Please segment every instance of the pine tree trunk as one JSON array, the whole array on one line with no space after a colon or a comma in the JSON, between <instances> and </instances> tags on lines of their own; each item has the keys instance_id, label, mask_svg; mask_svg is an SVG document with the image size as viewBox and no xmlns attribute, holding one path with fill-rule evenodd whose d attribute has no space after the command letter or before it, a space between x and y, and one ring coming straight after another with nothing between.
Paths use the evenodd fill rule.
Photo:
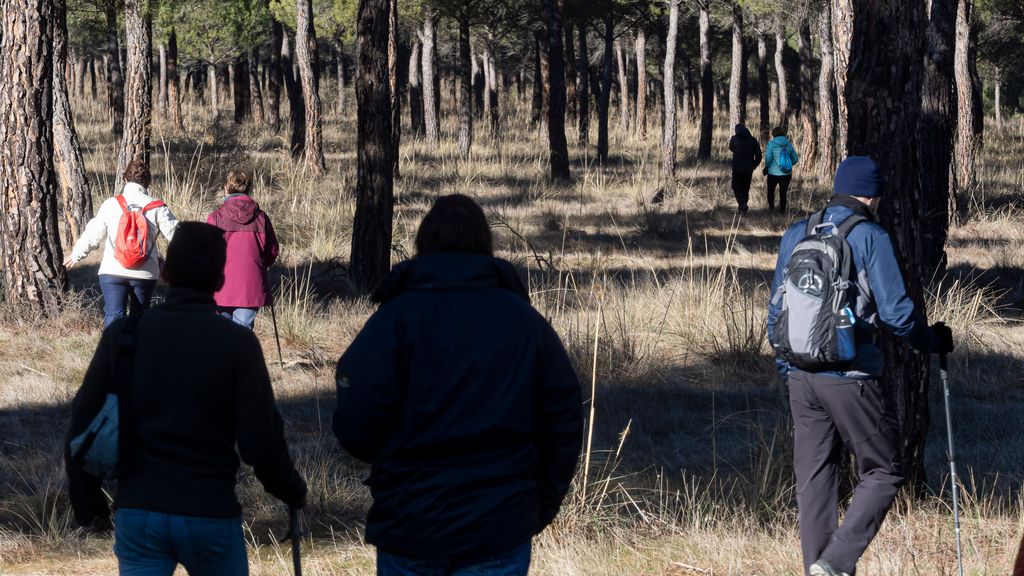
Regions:
<instances>
[{"instance_id":1,"label":"pine tree trunk","mask_svg":"<svg viewBox=\"0 0 1024 576\"><path fill-rule=\"evenodd\" d=\"M108 103L111 113L112 132L116 142L120 142L123 136L125 106L124 99L124 80L120 60L120 53L116 6L114 0L108 0L105 10L107 29L107 73L109 85L108 90Z\"/></svg>"},{"instance_id":2,"label":"pine tree trunk","mask_svg":"<svg viewBox=\"0 0 1024 576\"><path fill-rule=\"evenodd\" d=\"M709 7L702 2L699 13L700 60L701 76L701 120L697 156L698 160L709 160L711 156L714 121L714 86L713 82L710 40L710 20Z\"/></svg>"},{"instance_id":3,"label":"pine tree trunk","mask_svg":"<svg viewBox=\"0 0 1024 576\"><path fill-rule=\"evenodd\" d=\"M578 144L583 147L589 146L590 108L590 101L589 80L590 76L589 67L589 54L585 24L581 24L579 36L578 75L579 82L578 99Z\"/></svg>"},{"instance_id":4,"label":"pine tree trunk","mask_svg":"<svg viewBox=\"0 0 1024 576\"><path fill-rule=\"evenodd\" d=\"M76 67L75 90L79 98L84 98L86 91L86 77L88 73L88 58L82 57L76 59L77 64Z\"/></svg>"},{"instance_id":5,"label":"pine tree trunk","mask_svg":"<svg viewBox=\"0 0 1024 576\"><path fill-rule=\"evenodd\" d=\"M946 190L925 190L918 174L915 147L907 144L916 141L921 120L922 63L925 53L925 3L902 0L879 0L854 4L854 22L849 61L858 64L847 69L846 100L848 107L847 149L851 155L869 155L879 160L888 191L881 208L881 222L889 231L900 259L908 294L924 318L924 279L928 277L927 262L933 258L928 253L941 252L943 245L926 245L924 239L948 225L943 218L921 218L936 201L945 201ZM901 467L911 486L920 487L926 478L923 466L924 443L928 425L928 393L929 373L928 356L912 352L897 337L887 334L882 339L885 361L885 379L896 389L898 418L901 434Z\"/></svg>"},{"instance_id":6,"label":"pine tree trunk","mask_svg":"<svg viewBox=\"0 0 1024 576\"><path fill-rule=\"evenodd\" d=\"M601 89L598 101L598 162L603 165L607 164L609 157L609 126L610 102L612 83L612 56L614 32L614 18L611 11L606 11L604 18L604 54Z\"/></svg>"},{"instance_id":7,"label":"pine tree trunk","mask_svg":"<svg viewBox=\"0 0 1024 576\"><path fill-rule=\"evenodd\" d=\"M926 272L925 279L940 278L945 274L945 253L941 250L928 249L935 246L943 247L947 239L947 223L950 219L950 207L947 194L933 191L949 191L954 129L953 63L954 65L956 8L954 2L932 1L926 15L927 23L921 93L922 110L916 139L918 155L918 175L926 204L920 213L922 228L920 269Z\"/></svg>"},{"instance_id":8,"label":"pine tree trunk","mask_svg":"<svg viewBox=\"0 0 1024 576\"><path fill-rule=\"evenodd\" d=\"M435 37L437 14L432 12L426 15L422 30L421 40L423 44L422 55L423 99L424 125L427 143L434 149L439 145L439 122L438 107L440 94L438 90L439 82L435 64L437 59Z\"/></svg>"},{"instance_id":9,"label":"pine tree trunk","mask_svg":"<svg viewBox=\"0 0 1024 576\"><path fill-rule=\"evenodd\" d=\"M90 93L93 101L97 100L98 96L96 67L96 57L89 57L89 71Z\"/></svg>"},{"instance_id":10,"label":"pine tree trunk","mask_svg":"<svg viewBox=\"0 0 1024 576\"><path fill-rule=\"evenodd\" d=\"M207 80L208 106L210 110L211 118L215 119L219 117L219 87L217 79L216 65L211 63L207 67Z\"/></svg>"},{"instance_id":11,"label":"pine tree trunk","mask_svg":"<svg viewBox=\"0 0 1024 576\"><path fill-rule=\"evenodd\" d=\"M53 140L54 160L62 196L66 238L69 244L74 244L87 223L94 216L89 184L87 179L64 77L59 71L68 57L67 46L68 34L66 20L66 0L54 0L53 56L54 60L53 89Z\"/></svg>"},{"instance_id":12,"label":"pine tree trunk","mask_svg":"<svg viewBox=\"0 0 1024 576\"><path fill-rule=\"evenodd\" d=\"M958 0L955 27L955 43L954 72L957 100L957 118L954 157L954 178L951 184L949 196L949 205L954 225L958 225L963 214L962 206L966 197L975 184L975 163L977 143L974 127L975 106L977 105L973 88L970 67L970 30L973 20L974 0Z\"/></svg>"},{"instance_id":13,"label":"pine tree trunk","mask_svg":"<svg viewBox=\"0 0 1024 576\"><path fill-rule=\"evenodd\" d=\"M801 108L800 114L801 126L801 144L800 151L802 156L801 161L808 167L818 165L818 127L817 112L815 104L815 92L813 68L813 48L809 19L804 19L799 27L800 84Z\"/></svg>"},{"instance_id":14,"label":"pine tree trunk","mask_svg":"<svg viewBox=\"0 0 1024 576\"><path fill-rule=\"evenodd\" d=\"M284 39L283 25L275 19L271 20L271 35L267 87L267 118L269 127L274 134L280 132L281 121L280 116L281 86L283 77L281 60L282 46Z\"/></svg>"},{"instance_id":15,"label":"pine tree trunk","mask_svg":"<svg viewBox=\"0 0 1024 576\"><path fill-rule=\"evenodd\" d=\"M470 56L474 104L473 109L474 117L479 118L482 116L483 109L485 105L485 94L486 80L484 77L484 67L480 63L476 50L471 43L471 58Z\"/></svg>"},{"instance_id":16,"label":"pine tree trunk","mask_svg":"<svg viewBox=\"0 0 1024 576\"><path fill-rule=\"evenodd\" d=\"M0 15L0 78L5 79L0 84L0 201L0 259L6 303L26 303L36 311L49 315L58 315L62 295L68 287L59 235L56 180L53 167L52 112L52 76L63 74L63 69L55 67L52 41L54 21L53 0L5 0Z\"/></svg>"},{"instance_id":17,"label":"pine tree trunk","mask_svg":"<svg viewBox=\"0 0 1024 576\"><path fill-rule=\"evenodd\" d=\"M125 18L127 55L126 64L124 133L120 150L116 175L120 179L129 162L135 159L141 159L148 163L149 159L152 122L152 101L151 40L152 32L148 0L125 0Z\"/></svg>"},{"instance_id":18,"label":"pine tree trunk","mask_svg":"<svg viewBox=\"0 0 1024 576\"><path fill-rule=\"evenodd\" d=\"M615 48L619 85L619 129L624 135L628 133L629 125L629 99L627 66L621 42L615 41Z\"/></svg>"},{"instance_id":19,"label":"pine tree trunk","mask_svg":"<svg viewBox=\"0 0 1024 576\"><path fill-rule=\"evenodd\" d=\"M457 72L460 88L458 102L459 130L458 135L458 154L462 157L469 157L473 139L473 124L472 105L473 93L471 64L470 29L468 17L462 16L458 24L458 51Z\"/></svg>"},{"instance_id":20,"label":"pine tree trunk","mask_svg":"<svg viewBox=\"0 0 1024 576\"><path fill-rule=\"evenodd\" d=\"M682 117L684 122L693 123L696 119L696 112L697 106L696 101L697 87L692 74L692 63L685 50L677 49L676 57L679 59L682 72L681 76L682 80L681 96L682 102Z\"/></svg>"},{"instance_id":21,"label":"pine tree trunk","mask_svg":"<svg viewBox=\"0 0 1024 576\"><path fill-rule=\"evenodd\" d=\"M314 64L317 60L316 51L316 41L311 4L311 0L296 0L297 13L296 36L296 59L298 63L305 111L305 143L304 147L306 168L314 175L323 175L326 171L323 151L321 107Z\"/></svg>"},{"instance_id":22,"label":"pine tree trunk","mask_svg":"<svg viewBox=\"0 0 1024 576\"><path fill-rule=\"evenodd\" d=\"M166 113L167 111L167 54L166 56L167 49L165 44L160 44L158 48L159 54L159 81L158 104L160 111Z\"/></svg>"},{"instance_id":23,"label":"pine tree trunk","mask_svg":"<svg viewBox=\"0 0 1024 576\"><path fill-rule=\"evenodd\" d=\"M743 73L744 52L743 37L743 17L742 8L735 3L732 7L732 62L729 91L730 127L746 123L746 107L745 102L741 97L741 88Z\"/></svg>"},{"instance_id":24,"label":"pine tree trunk","mask_svg":"<svg viewBox=\"0 0 1024 576\"><path fill-rule=\"evenodd\" d=\"M661 174L663 178L674 179L677 142L675 91L675 60L677 49L677 40L679 9L679 0L671 0L669 4L669 15L668 28L665 49L665 56L663 72L664 106L664 118L662 134L662 154Z\"/></svg>"},{"instance_id":25,"label":"pine tree trunk","mask_svg":"<svg viewBox=\"0 0 1024 576\"><path fill-rule=\"evenodd\" d=\"M176 29L172 27L169 33L167 55L167 74L168 78L167 93L170 119L174 131L179 132L184 130L181 107L181 98L179 86L178 59L178 50Z\"/></svg>"},{"instance_id":26,"label":"pine tree trunk","mask_svg":"<svg viewBox=\"0 0 1024 576\"><path fill-rule=\"evenodd\" d=\"M543 103L543 82L541 46L539 35L535 35L534 40L534 68L531 107L531 126L535 126L540 124L544 110Z\"/></svg>"},{"instance_id":27,"label":"pine tree trunk","mask_svg":"<svg viewBox=\"0 0 1024 576\"><path fill-rule=\"evenodd\" d=\"M494 49L495 45L495 39L493 31L489 30L486 48L486 57L488 64L487 97L490 127L493 134L499 135L500 123L500 107L498 89L497 72L497 68Z\"/></svg>"},{"instance_id":28,"label":"pine tree trunk","mask_svg":"<svg viewBox=\"0 0 1024 576\"><path fill-rule=\"evenodd\" d=\"M646 36L643 28L638 28L637 31L634 45L636 58L637 76L637 89L635 131L640 138L646 137L647 86L646 65Z\"/></svg>"},{"instance_id":29,"label":"pine tree trunk","mask_svg":"<svg viewBox=\"0 0 1024 576\"><path fill-rule=\"evenodd\" d=\"M575 46L573 24L571 21L565 21L565 27L564 47L565 51L565 60L567 103L567 114L569 118L578 122L578 113L577 62L575 52ZM581 28L582 33L586 32L585 28Z\"/></svg>"},{"instance_id":30,"label":"pine tree trunk","mask_svg":"<svg viewBox=\"0 0 1024 576\"><path fill-rule=\"evenodd\" d=\"M818 85L818 116L820 129L819 133L818 148L820 158L817 167L817 175L820 181L827 182L831 180L837 165L835 150L835 120L836 116L835 105L835 72L834 55L832 39L832 29L831 2L827 2L819 16L819 40L821 56L821 66Z\"/></svg>"},{"instance_id":31,"label":"pine tree trunk","mask_svg":"<svg viewBox=\"0 0 1024 576\"><path fill-rule=\"evenodd\" d=\"M346 107L346 92L347 88L345 74L345 57L341 40L335 39L336 66L337 100L337 114L340 119L344 118Z\"/></svg>"},{"instance_id":32,"label":"pine tree trunk","mask_svg":"<svg viewBox=\"0 0 1024 576\"><path fill-rule=\"evenodd\" d=\"M388 41L390 0L360 0L357 24L356 94L357 98L357 198L351 252L351 273L356 286L365 293L371 291L390 270L392 241L394 148L390 114L381 114L381 110L389 110L391 105L390 86L388 80Z\"/></svg>"},{"instance_id":33,"label":"pine tree trunk","mask_svg":"<svg viewBox=\"0 0 1024 576\"><path fill-rule=\"evenodd\" d=\"M775 34L775 39L776 43L775 47L774 60L778 85L779 126L787 126L789 122L790 106L788 94L787 75L784 63L785 34L784 25L780 23L778 29Z\"/></svg>"},{"instance_id":34,"label":"pine tree trunk","mask_svg":"<svg viewBox=\"0 0 1024 576\"><path fill-rule=\"evenodd\" d=\"M771 99L768 69L767 38L765 34L759 33L757 38L758 60L758 80L759 102L759 138L761 142L768 142L770 138L770 105Z\"/></svg>"},{"instance_id":35,"label":"pine tree trunk","mask_svg":"<svg viewBox=\"0 0 1024 576\"><path fill-rule=\"evenodd\" d=\"M391 100L390 110L392 116L393 178L398 178L400 174L401 111L402 93L402 88L400 84L399 67L398 22L398 0L389 0L388 59L388 77Z\"/></svg>"},{"instance_id":36,"label":"pine tree trunk","mask_svg":"<svg viewBox=\"0 0 1024 576\"><path fill-rule=\"evenodd\" d=\"M236 124L241 124L249 117L251 110L250 73L248 58L248 54L237 56L233 65L232 83L233 87L233 119Z\"/></svg>"},{"instance_id":37,"label":"pine tree trunk","mask_svg":"<svg viewBox=\"0 0 1024 576\"><path fill-rule=\"evenodd\" d=\"M1001 69L999 66L995 66L994 76L994 103L995 125L997 131L1001 131L1003 126L1002 116L1001 89L1002 80L1001 75Z\"/></svg>"},{"instance_id":38,"label":"pine tree trunk","mask_svg":"<svg viewBox=\"0 0 1024 576\"><path fill-rule=\"evenodd\" d=\"M565 130L566 97L565 62L562 22L564 15L564 0L543 0L542 10L547 31L548 75L548 88L549 100L547 120L549 143L549 154L552 180L558 182L568 182L572 180L570 169Z\"/></svg>"},{"instance_id":39,"label":"pine tree trunk","mask_svg":"<svg viewBox=\"0 0 1024 576\"><path fill-rule=\"evenodd\" d=\"M281 64L282 74L289 101L290 127L291 129L290 140L291 154L294 159L304 155L306 138L306 119L305 112L306 108L303 96L303 91L298 78L296 78L290 45L290 40L286 35L283 40L281 54Z\"/></svg>"},{"instance_id":40,"label":"pine tree trunk","mask_svg":"<svg viewBox=\"0 0 1024 576\"><path fill-rule=\"evenodd\" d=\"M854 31L854 0L833 0L832 27L832 34L834 58L837 132L835 154L836 152L837 164L847 157L848 127L849 115L847 101L847 78L851 60L851 47Z\"/></svg>"},{"instance_id":41,"label":"pine tree trunk","mask_svg":"<svg viewBox=\"0 0 1024 576\"><path fill-rule=\"evenodd\" d=\"M539 83L541 96L541 113L540 117L542 125L546 127L550 102L550 66L548 50L548 41L547 34L542 30L537 30L535 33L537 39L540 69L540 79Z\"/></svg>"},{"instance_id":42,"label":"pine tree trunk","mask_svg":"<svg viewBox=\"0 0 1024 576\"><path fill-rule=\"evenodd\" d=\"M414 137L421 137L424 131L423 110L423 93L421 85L421 74L420 69L422 58L422 43L418 40L414 40L410 57L408 82L409 88L410 126Z\"/></svg>"},{"instance_id":43,"label":"pine tree trunk","mask_svg":"<svg viewBox=\"0 0 1024 576\"><path fill-rule=\"evenodd\" d=\"M259 77L259 67L260 57L258 48L253 48L249 57L249 89L251 98L250 105L250 109L255 123L259 125L265 124L265 112L262 93L262 89Z\"/></svg>"}]
</instances>

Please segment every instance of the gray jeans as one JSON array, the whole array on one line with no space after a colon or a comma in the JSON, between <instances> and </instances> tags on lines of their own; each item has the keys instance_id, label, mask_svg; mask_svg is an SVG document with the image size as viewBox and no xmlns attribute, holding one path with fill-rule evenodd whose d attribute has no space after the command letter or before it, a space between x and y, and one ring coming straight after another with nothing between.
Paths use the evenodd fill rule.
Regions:
<instances>
[{"instance_id":1,"label":"gray jeans","mask_svg":"<svg viewBox=\"0 0 1024 576\"><path fill-rule=\"evenodd\" d=\"M839 569L853 575L858 560L877 533L904 479L899 467L899 439L894 397L877 380L851 378L794 371L789 374L790 405L794 422L794 462L801 543L805 569L820 558L826 559ZM842 455L841 444L854 454L859 481L841 526L838 522L838 470Z\"/></svg>"}]
</instances>

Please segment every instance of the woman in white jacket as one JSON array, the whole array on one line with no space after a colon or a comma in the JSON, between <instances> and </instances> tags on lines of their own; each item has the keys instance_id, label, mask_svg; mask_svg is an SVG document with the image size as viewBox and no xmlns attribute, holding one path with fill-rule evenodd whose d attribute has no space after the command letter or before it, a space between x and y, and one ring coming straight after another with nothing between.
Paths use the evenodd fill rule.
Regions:
<instances>
[{"instance_id":1,"label":"woman in white jacket","mask_svg":"<svg viewBox=\"0 0 1024 576\"><path fill-rule=\"evenodd\" d=\"M130 313L135 314L147 308L160 273L158 254L154 247L140 266L126 269L115 256L114 245L119 223L124 212L116 195L105 200L94 218L90 220L64 264L70 269L103 242L105 246L98 278L104 301L104 327L109 326L114 320L124 317L126 308L130 305ZM141 210L155 200L146 191L152 180L148 165L143 160L133 160L127 167L124 173L126 184L121 194L130 210ZM150 241L155 244L157 230L170 242L178 222L173 214L166 206L160 205L144 212Z\"/></svg>"}]
</instances>

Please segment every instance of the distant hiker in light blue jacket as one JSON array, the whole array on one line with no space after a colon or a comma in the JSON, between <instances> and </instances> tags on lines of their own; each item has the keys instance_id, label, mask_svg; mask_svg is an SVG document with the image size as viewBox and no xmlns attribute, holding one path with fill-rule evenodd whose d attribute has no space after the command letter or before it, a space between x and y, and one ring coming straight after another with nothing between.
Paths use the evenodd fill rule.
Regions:
<instances>
[{"instance_id":1,"label":"distant hiker in light blue jacket","mask_svg":"<svg viewBox=\"0 0 1024 576\"><path fill-rule=\"evenodd\" d=\"M769 210L774 210L775 204L775 187L779 187L779 207L780 213L785 213L787 205L787 194L792 176L792 170L799 160L798 154L794 146L787 138L787 130L783 125L772 129L773 139L767 144L764 155L765 167L763 172L767 175L767 201Z\"/></svg>"}]
</instances>

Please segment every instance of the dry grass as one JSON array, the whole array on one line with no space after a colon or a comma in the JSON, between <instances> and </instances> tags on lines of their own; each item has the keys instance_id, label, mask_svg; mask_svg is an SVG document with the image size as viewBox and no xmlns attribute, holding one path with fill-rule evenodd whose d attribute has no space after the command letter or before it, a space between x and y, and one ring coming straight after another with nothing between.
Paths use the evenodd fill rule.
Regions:
<instances>
[{"instance_id":1,"label":"dry grass","mask_svg":"<svg viewBox=\"0 0 1024 576\"><path fill-rule=\"evenodd\" d=\"M776 380L765 338L765 303L778 240L789 219L757 212L735 217L725 162L693 163L696 127L682 126L679 177L670 184L657 178L657 129L646 141L612 131L612 161L604 168L595 165L592 150L573 149L575 185L557 188L547 183L544 134L524 123L525 114L506 113L500 135L479 124L471 159L456 158L452 114L443 114L445 142L437 151L408 138L402 149L402 177L396 184L395 260L411 255L414 229L436 195L459 192L477 197L489 215L500 254L528 271L533 301L561 334L587 391L593 433L586 477L580 472L559 521L538 538L533 573L559 575L796 574L800 567L785 391ZM154 141L155 190L182 219L201 219L215 206L223 173L233 166L250 167L256 174L255 196L274 220L284 251L273 278L278 285L276 311L286 367L270 366L295 457L312 488L306 574L373 574L373 550L361 541L360 531L369 496L361 481L367 469L339 451L330 431L334 362L373 310L365 299L354 298L345 268L351 237L355 156L353 117L329 114L325 124L328 176L318 182L290 161L282 140L253 125L233 126L225 116L211 124L207 111L188 105L186 135L173 135L158 119ZM967 566L972 574L1005 574L1024 522L1019 497L1024 459L1018 428L1024 416L1020 371L1024 342L1019 320L1024 293L1024 214L1018 200L1024 189L1020 134L1010 132L990 137L968 223L951 234L948 277L934 283L929 313L952 324L964 342L954 356L958 438L965 488L964 536ZM94 574L115 571L108 538L83 538L72 529L63 490L61 439L68 401L81 379L102 323L93 256L71 275L78 294L59 318L43 322L3 308L0 326L0 571L6 574ZM940 496L900 503L862 562L861 574L951 574L954 566L942 427L935 425L926 457L929 475ZM240 485L254 574L283 574L290 569L289 551L273 542L286 516L246 470ZM114 154L103 109L88 102L75 102L97 201L112 193ZM827 192L815 182L797 180L792 195L793 218L817 205ZM277 360L269 313L263 312L256 324L268 360ZM725 126L718 125L715 155L724 159ZM658 189L668 192L662 205L649 202ZM941 415L940 396L933 394L933 414ZM756 179L753 206L760 206Z\"/></svg>"}]
</instances>

